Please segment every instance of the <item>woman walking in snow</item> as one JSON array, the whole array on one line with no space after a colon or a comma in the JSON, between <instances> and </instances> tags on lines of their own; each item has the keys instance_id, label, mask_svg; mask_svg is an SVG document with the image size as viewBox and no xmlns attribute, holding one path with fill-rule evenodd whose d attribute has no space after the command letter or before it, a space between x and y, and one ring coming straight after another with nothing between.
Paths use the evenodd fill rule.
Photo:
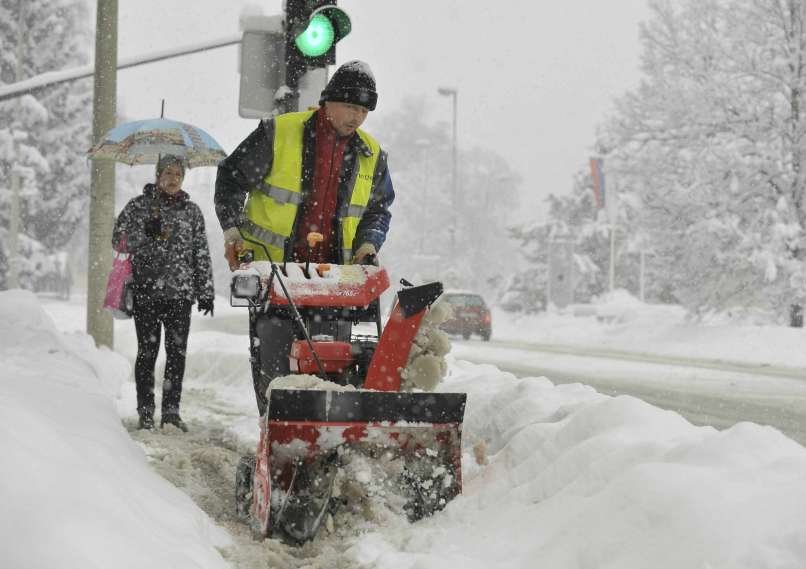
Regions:
<instances>
[{"instance_id":1,"label":"woman walking in snow","mask_svg":"<svg viewBox=\"0 0 806 569\"><path fill-rule=\"evenodd\" d=\"M185 164L180 157L166 155L159 160L156 170L156 184L147 184L141 195L129 201L118 216L113 233L113 247L123 242L131 256L134 294L133 316L138 340L138 350L135 367L139 429L154 428L154 404L155 366L160 345L161 329L165 328L166 363L162 392L160 427L170 424L186 432L188 428L181 418L179 412L192 305L198 299L198 310L212 317L214 293L211 263L203 216L200 209L181 188L185 172Z\"/></svg>"}]
</instances>

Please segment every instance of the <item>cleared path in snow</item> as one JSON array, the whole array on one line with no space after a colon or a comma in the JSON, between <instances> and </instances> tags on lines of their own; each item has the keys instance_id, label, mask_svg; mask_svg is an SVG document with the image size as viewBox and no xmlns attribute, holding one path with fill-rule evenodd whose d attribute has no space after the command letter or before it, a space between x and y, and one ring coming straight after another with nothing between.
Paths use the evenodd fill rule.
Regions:
<instances>
[{"instance_id":1,"label":"cleared path in snow","mask_svg":"<svg viewBox=\"0 0 806 569\"><path fill-rule=\"evenodd\" d=\"M229 533L233 540L233 546L221 550L221 555L237 569L316 569L349 568L354 566L354 558L348 551L353 536L361 532L363 528L337 527L334 535L324 531L312 542L300 547L289 546L275 539L254 541L250 527L235 516L234 487L236 465L240 457L254 452L254 441L236 433L240 417L255 425L254 437L257 436L256 411L233 407L232 402L218 397L215 390L196 386L185 390L183 398L184 414L191 431L184 433L173 427L151 431L138 430L134 416L123 420L132 438L142 446L156 472L190 496L196 504ZM230 354L212 352L209 357L214 358L219 355L225 360L232 358ZM202 378L190 375L191 382ZM227 382L228 378L222 377L222 382Z\"/></svg>"},{"instance_id":2,"label":"cleared path in snow","mask_svg":"<svg viewBox=\"0 0 806 569\"><path fill-rule=\"evenodd\" d=\"M743 420L773 426L806 446L806 370L695 358L687 358L552 345L496 341L486 343L470 341L454 341L454 354L457 359L494 365L517 376L545 376L555 383L585 383L608 395L632 395L659 407L677 412L696 424L727 428Z\"/></svg>"}]
</instances>

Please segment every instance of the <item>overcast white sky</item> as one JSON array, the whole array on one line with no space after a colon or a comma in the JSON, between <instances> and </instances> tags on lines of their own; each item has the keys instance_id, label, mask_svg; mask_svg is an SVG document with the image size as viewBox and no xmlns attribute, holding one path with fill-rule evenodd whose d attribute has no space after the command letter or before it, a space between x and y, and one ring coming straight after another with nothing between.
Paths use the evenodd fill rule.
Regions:
<instances>
[{"instance_id":1,"label":"overcast white sky","mask_svg":"<svg viewBox=\"0 0 806 569\"><path fill-rule=\"evenodd\" d=\"M371 65L378 81L379 105L366 124L371 133L376 118L396 108L406 96L426 94L436 119L451 120L451 100L436 93L437 86L452 86L459 90L459 146L479 145L495 147L525 179L524 198L529 215L539 214L545 195L570 191L573 173L587 162L597 125L610 109L612 98L637 84L639 57L638 23L647 16L646 0L623 0L607 3L596 0L531 1L419 0L341 0L339 5L350 13L354 31L338 45L338 63L361 58ZM118 108L132 119L159 115L160 99L166 98L166 116L205 127L230 152L256 123L237 116L238 79L236 47L231 47L123 71L118 76ZM229 35L238 31L238 18L244 6L259 7L267 14L280 13L281 0L262 2L202 0L125 0L120 2L119 55L123 57Z\"/></svg>"}]
</instances>

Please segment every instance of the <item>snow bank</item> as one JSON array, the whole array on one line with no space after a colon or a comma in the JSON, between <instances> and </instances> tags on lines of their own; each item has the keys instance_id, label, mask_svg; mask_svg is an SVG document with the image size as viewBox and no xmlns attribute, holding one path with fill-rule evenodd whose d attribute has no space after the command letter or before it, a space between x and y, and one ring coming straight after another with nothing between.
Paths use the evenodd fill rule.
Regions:
<instances>
[{"instance_id":1,"label":"snow bank","mask_svg":"<svg viewBox=\"0 0 806 569\"><path fill-rule=\"evenodd\" d=\"M575 305L569 310L528 315L495 310L493 316L493 333L496 340L542 343L674 356L712 359L789 367L806 367L806 328L794 328L782 326L741 323L712 319L707 322L697 322L689 319L682 307L674 305L656 305L643 303L623 291L618 291L594 305Z\"/></svg>"},{"instance_id":2,"label":"snow bank","mask_svg":"<svg viewBox=\"0 0 806 569\"><path fill-rule=\"evenodd\" d=\"M59 334L33 294L16 290L0 293L0 433L0 445L4 455L0 465L0 546L3 567L62 569L94 567L137 568L228 567L215 548L228 545L228 537L207 518L189 498L152 471L141 448L132 441L121 424L113 400L130 371L128 361L107 349L96 349L86 334Z\"/></svg>"},{"instance_id":3,"label":"snow bank","mask_svg":"<svg viewBox=\"0 0 806 569\"><path fill-rule=\"evenodd\" d=\"M353 557L370 567L396 568L433 567L469 569L487 567L528 568L537 565L559 569L610 567L622 569L728 567L732 569L801 568L806 555L806 449L771 428L743 423L721 432L709 427L694 427L675 413L664 411L631 397L610 398L579 384L553 386L546 378L518 380L491 367L455 362L456 377L442 387L448 390L466 390L469 395L464 431L464 495L452 501L445 511L410 528L410 532L374 532L351 547ZM486 456L479 461L473 450L486 445Z\"/></svg>"}]
</instances>

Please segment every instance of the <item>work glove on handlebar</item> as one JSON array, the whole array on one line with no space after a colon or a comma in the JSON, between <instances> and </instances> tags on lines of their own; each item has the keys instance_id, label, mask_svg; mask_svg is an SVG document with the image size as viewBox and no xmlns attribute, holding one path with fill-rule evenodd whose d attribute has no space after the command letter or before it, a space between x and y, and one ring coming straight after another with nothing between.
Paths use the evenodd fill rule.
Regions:
<instances>
[{"instance_id":1,"label":"work glove on handlebar","mask_svg":"<svg viewBox=\"0 0 806 569\"><path fill-rule=\"evenodd\" d=\"M214 313L214 300L211 298L200 298L198 301L198 305L197 310L201 313L203 310L203 315L208 315L213 317Z\"/></svg>"},{"instance_id":2,"label":"work glove on handlebar","mask_svg":"<svg viewBox=\"0 0 806 569\"><path fill-rule=\"evenodd\" d=\"M238 258L239 253L243 250L244 246L243 240L237 227L233 227L224 231L224 237L225 257L228 263L230 270L234 271L238 269L240 265Z\"/></svg>"},{"instance_id":3,"label":"work glove on handlebar","mask_svg":"<svg viewBox=\"0 0 806 569\"><path fill-rule=\"evenodd\" d=\"M374 262L370 263L377 266L377 251L374 245L370 243L363 243L354 253L352 261L353 264L366 264L364 260L371 260L368 258L373 257Z\"/></svg>"}]
</instances>

